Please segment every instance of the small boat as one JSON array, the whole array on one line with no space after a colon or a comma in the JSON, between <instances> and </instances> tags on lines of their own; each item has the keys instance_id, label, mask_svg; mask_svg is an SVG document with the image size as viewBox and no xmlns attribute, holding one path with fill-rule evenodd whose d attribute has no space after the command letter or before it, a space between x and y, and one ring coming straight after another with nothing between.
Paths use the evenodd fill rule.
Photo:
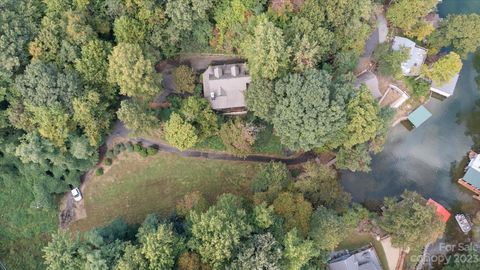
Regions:
<instances>
[{"instance_id":1,"label":"small boat","mask_svg":"<svg viewBox=\"0 0 480 270\"><path fill-rule=\"evenodd\" d=\"M469 222L464 214L458 214L454 216L456 217L455 218L462 231L466 234L471 230L471 227Z\"/></svg>"}]
</instances>

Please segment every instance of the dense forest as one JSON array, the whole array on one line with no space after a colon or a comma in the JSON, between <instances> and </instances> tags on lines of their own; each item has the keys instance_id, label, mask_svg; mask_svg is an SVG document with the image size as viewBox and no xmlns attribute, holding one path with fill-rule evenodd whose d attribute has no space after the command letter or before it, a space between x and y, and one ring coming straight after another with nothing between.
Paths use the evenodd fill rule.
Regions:
<instances>
[{"instance_id":1,"label":"dense forest","mask_svg":"<svg viewBox=\"0 0 480 270\"><path fill-rule=\"evenodd\" d=\"M293 151L337 151L337 168L368 171L370 154L380 151L393 116L393 110L381 108L365 87L355 90L353 72L375 23L372 19L373 10L380 7L382 1L362 0L308 0L304 1L224 0L2 0L0 20L0 203L2 210L0 217L0 258L14 269L32 269L43 268L41 251L57 228L59 198L73 186L78 186L82 175L98 162L99 151L116 120L121 120L132 133L141 134L160 129L165 140L182 150L219 138L223 149L240 156L251 153L255 140L251 132L251 124L271 127L281 146ZM334 243L320 249L318 240L325 231L308 229L312 212L312 222L323 223L323 215L330 215L335 222L347 222L346 228L357 223L361 210L348 207L348 203L327 202L318 189L302 195L302 188L292 193L269 194L267 182L280 179L267 180L254 190L265 193L264 204L243 204L241 198L225 195L211 209L181 214L179 220L151 216L135 233L124 223L114 232L101 230L74 240L62 234L55 237L44 253L49 269L79 269L87 262L86 269L141 269L165 269L181 263L197 265L201 262L215 268L231 265L234 269L245 269L253 263L266 263L262 267L287 264L292 270L307 265L323 265L321 250L330 250ZM149 105L162 91L162 74L156 71L156 63L187 53L210 53L233 54L245 59L252 79L246 98L249 114L243 118L226 118L214 112L200 95L196 76L188 66L179 66L172 72L177 93L169 96L170 108L158 111ZM430 29L422 19L437 0L395 0L387 17L396 30L422 42L435 53L450 45L462 58L477 49L480 39L480 15L449 16L436 30ZM386 48L376 53L379 67L394 77L404 56ZM452 60L437 68L425 69L425 77L444 79L443 68L459 61L452 55ZM227 230L207 240L215 222L221 223ZM276 193L292 185L285 175L285 181ZM220 249L211 249L216 240L227 246ZM288 220L287 215L306 215ZM265 260L251 260L256 256L265 256ZM57 257L56 252L63 248L65 253ZM338 225L322 224L330 229Z\"/></svg>"}]
</instances>

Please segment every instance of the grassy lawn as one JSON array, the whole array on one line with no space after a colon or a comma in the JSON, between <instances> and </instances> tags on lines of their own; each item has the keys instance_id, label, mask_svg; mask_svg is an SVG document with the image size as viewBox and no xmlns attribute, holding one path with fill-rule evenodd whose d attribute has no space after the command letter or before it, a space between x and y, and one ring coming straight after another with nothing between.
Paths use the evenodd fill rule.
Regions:
<instances>
[{"instance_id":1,"label":"grassy lawn","mask_svg":"<svg viewBox=\"0 0 480 270\"><path fill-rule=\"evenodd\" d=\"M111 168L107 169L103 176L97 176L89 180L84 193L84 197L87 217L72 224L70 229L84 231L106 224L117 217L121 217L129 223L141 223L146 215L155 212L165 216L174 210L176 201L184 195L193 191L200 191L210 203L213 203L218 195L228 192L236 194L241 194L247 197L251 196L249 185L251 179L262 165L253 163L210 160L195 158L185 158L174 154L162 153L143 159L136 154L130 153L120 155L119 159L115 160Z\"/></svg>"},{"instance_id":2,"label":"grassy lawn","mask_svg":"<svg viewBox=\"0 0 480 270\"><path fill-rule=\"evenodd\" d=\"M344 250L342 249L354 250L370 244L372 244L374 247L383 269L388 269L388 264L385 253L383 249L382 244L378 241L376 241L374 237L370 234L358 233L359 232L354 232L348 236L343 242L341 242L337 248L337 250Z\"/></svg>"},{"instance_id":3,"label":"grassy lawn","mask_svg":"<svg viewBox=\"0 0 480 270\"><path fill-rule=\"evenodd\" d=\"M226 151L226 148L222 140L219 135L215 135L197 143L194 148L195 150L206 151Z\"/></svg>"}]
</instances>

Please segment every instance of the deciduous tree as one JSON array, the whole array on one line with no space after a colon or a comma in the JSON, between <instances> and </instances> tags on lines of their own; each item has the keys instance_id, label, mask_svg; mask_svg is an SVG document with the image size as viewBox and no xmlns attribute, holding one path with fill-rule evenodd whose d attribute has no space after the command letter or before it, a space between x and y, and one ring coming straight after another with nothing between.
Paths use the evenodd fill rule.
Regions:
<instances>
[{"instance_id":1,"label":"deciduous tree","mask_svg":"<svg viewBox=\"0 0 480 270\"><path fill-rule=\"evenodd\" d=\"M254 195L256 203L261 204L259 203L264 202L271 203L277 196L282 190L286 189L288 185L292 182L292 178L288 169L284 163L278 163L272 162L267 165L256 175L251 184L252 191L256 194Z\"/></svg>"},{"instance_id":2,"label":"deciduous tree","mask_svg":"<svg viewBox=\"0 0 480 270\"><path fill-rule=\"evenodd\" d=\"M391 234L392 238L392 243L396 246L404 248L420 248L434 241L443 234L445 226L437 215L435 208L431 206L426 205L426 200L416 192L406 191L401 196L401 201L398 201L393 198L389 198L385 199L385 208L379 225L382 229Z\"/></svg>"},{"instance_id":3,"label":"deciduous tree","mask_svg":"<svg viewBox=\"0 0 480 270\"><path fill-rule=\"evenodd\" d=\"M368 88L363 84L351 100L349 102L347 106L347 113L348 123L345 130L346 136L345 141L343 145L347 148L350 148L358 144L362 144L375 138L379 130L382 126L382 121L379 115L380 111L380 108L377 101L373 97Z\"/></svg>"},{"instance_id":4,"label":"deciduous tree","mask_svg":"<svg viewBox=\"0 0 480 270\"><path fill-rule=\"evenodd\" d=\"M303 267L309 263L309 261L318 256L320 253L311 240L303 240L298 234L297 230L293 229L286 234L284 241L284 259L285 257L284 265L285 269L292 270L299 270Z\"/></svg>"},{"instance_id":5,"label":"deciduous tree","mask_svg":"<svg viewBox=\"0 0 480 270\"><path fill-rule=\"evenodd\" d=\"M35 122L38 127L39 133L45 138L50 140L58 147L64 149L65 147L65 142L68 137L69 133L73 130L70 121L71 119L64 109L59 106L54 106L52 107L36 107L31 110L34 112L35 118Z\"/></svg>"},{"instance_id":6,"label":"deciduous tree","mask_svg":"<svg viewBox=\"0 0 480 270\"><path fill-rule=\"evenodd\" d=\"M217 116L213 111L208 101L204 98L196 96L191 96L184 100L183 99L182 105L179 112L188 123L192 124L195 128L200 139L204 139L209 137L215 134L218 130L218 120Z\"/></svg>"},{"instance_id":7,"label":"deciduous tree","mask_svg":"<svg viewBox=\"0 0 480 270\"><path fill-rule=\"evenodd\" d=\"M145 41L145 28L143 24L134 18L127 16L122 16L116 19L114 23L114 32L117 43L121 43L138 44L142 45Z\"/></svg>"},{"instance_id":8,"label":"deciduous tree","mask_svg":"<svg viewBox=\"0 0 480 270\"><path fill-rule=\"evenodd\" d=\"M182 65L175 68L172 75L173 77L173 81L175 88L176 91L182 93L193 93L193 92L195 88L195 76L191 68L185 65Z\"/></svg>"},{"instance_id":9,"label":"deciduous tree","mask_svg":"<svg viewBox=\"0 0 480 270\"><path fill-rule=\"evenodd\" d=\"M424 24L423 18L438 4L438 0L394 0L390 6L387 12L387 18L394 27L398 27L407 32L411 31L420 24Z\"/></svg>"},{"instance_id":10,"label":"deciduous tree","mask_svg":"<svg viewBox=\"0 0 480 270\"><path fill-rule=\"evenodd\" d=\"M182 119L182 117L176 113L172 113L169 120L164 126L165 138L167 141L175 147L183 151L194 146L198 142L198 137L195 128L189 123Z\"/></svg>"},{"instance_id":11,"label":"deciduous tree","mask_svg":"<svg viewBox=\"0 0 480 270\"><path fill-rule=\"evenodd\" d=\"M114 47L109 59L108 79L112 83L116 83L120 88L120 93L132 97L141 97L150 98L160 92L161 88L161 76L155 72L153 61L145 57L140 46L136 44L121 43Z\"/></svg>"},{"instance_id":12,"label":"deciduous tree","mask_svg":"<svg viewBox=\"0 0 480 270\"><path fill-rule=\"evenodd\" d=\"M255 141L255 135L252 129L247 126L238 119L235 119L223 124L219 132L219 136L221 137L223 143L228 151L236 155L241 156L245 156L252 152L252 146Z\"/></svg>"},{"instance_id":13,"label":"deciduous tree","mask_svg":"<svg viewBox=\"0 0 480 270\"><path fill-rule=\"evenodd\" d=\"M422 74L432 80L436 85L442 85L449 82L453 77L459 73L463 66L462 61L459 55L454 52L450 52L449 54L441 58L436 62L429 67L425 65L422 68Z\"/></svg>"},{"instance_id":14,"label":"deciduous tree","mask_svg":"<svg viewBox=\"0 0 480 270\"><path fill-rule=\"evenodd\" d=\"M206 210L208 206L207 202L203 195L198 191L195 191L188 194L184 195L181 199L177 201L176 206L176 211L180 216L184 216L184 217L188 215L190 211L202 212Z\"/></svg>"},{"instance_id":15,"label":"deciduous tree","mask_svg":"<svg viewBox=\"0 0 480 270\"><path fill-rule=\"evenodd\" d=\"M107 42L99 40L90 40L86 45L82 47L81 53L81 57L75 62L75 67L77 71L81 74L84 79L90 83L95 84L99 84L101 85L107 83L108 57L112 48L111 44Z\"/></svg>"},{"instance_id":16,"label":"deciduous tree","mask_svg":"<svg viewBox=\"0 0 480 270\"><path fill-rule=\"evenodd\" d=\"M238 198L231 194L221 195L217 204L204 213L191 212L190 217L191 226L189 229L192 235L188 246L200 254L203 262L207 263L215 269L221 268L228 260L232 258L234 249L238 247L244 237L246 237L252 230L251 225L248 223L246 211L242 208Z\"/></svg>"},{"instance_id":17,"label":"deciduous tree","mask_svg":"<svg viewBox=\"0 0 480 270\"><path fill-rule=\"evenodd\" d=\"M305 172L296 179L298 180L294 182L294 188L303 193L305 198L309 200L316 207L323 205L328 208L334 209L338 211L342 211L346 209L351 199L350 194L344 191L342 186L337 178L337 173L334 169L324 165L319 165L313 162L305 163Z\"/></svg>"},{"instance_id":18,"label":"deciduous tree","mask_svg":"<svg viewBox=\"0 0 480 270\"><path fill-rule=\"evenodd\" d=\"M46 64L40 62L30 64L26 69L24 74L17 77L16 80L16 85L23 98L25 99L27 103L36 106L49 106L62 105L67 108L71 109L71 103L74 98L80 96L83 91L81 81L78 74L73 70L59 71L55 64L50 63Z\"/></svg>"},{"instance_id":19,"label":"deciduous tree","mask_svg":"<svg viewBox=\"0 0 480 270\"><path fill-rule=\"evenodd\" d=\"M300 231L303 236L307 236L309 229L309 222L313 211L312 206L310 202L306 201L301 193L296 193L284 192L279 194L277 198L273 202L274 209L275 213L279 215L284 218L285 223L284 224L286 229L289 230L296 228Z\"/></svg>"},{"instance_id":20,"label":"deciduous tree","mask_svg":"<svg viewBox=\"0 0 480 270\"><path fill-rule=\"evenodd\" d=\"M388 76L392 76L397 78L402 75L401 64L408 59L409 55L409 49L404 49L395 51L391 48L389 44L384 43L379 45L375 50L373 55L373 59L378 63L378 71L383 75Z\"/></svg>"},{"instance_id":21,"label":"deciduous tree","mask_svg":"<svg viewBox=\"0 0 480 270\"><path fill-rule=\"evenodd\" d=\"M318 207L314 212L311 219L309 235L314 242L317 248L321 250L333 251L338 245L342 241L347 237L350 228L346 228L345 224L342 217L337 214L332 210L327 209L323 207Z\"/></svg>"},{"instance_id":22,"label":"deciduous tree","mask_svg":"<svg viewBox=\"0 0 480 270\"><path fill-rule=\"evenodd\" d=\"M246 243L240 247L240 250L236 257L233 261L229 268L233 270L254 269L263 269L280 270L280 261L282 257L282 251L280 245L270 233L266 233L264 234L258 234L254 236Z\"/></svg>"},{"instance_id":23,"label":"deciduous tree","mask_svg":"<svg viewBox=\"0 0 480 270\"><path fill-rule=\"evenodd\" d=\"M296 149L309 150L316 147L321 147L333 140L337 135L346 125L346 106L345 101L348 97L349 93L353 89L350 85L334 84L331 77L326 71L318 70L309 70L302 74L291 74L277 81L275 85L275 94L279 97L277 102L272 120L276 133L280 137L282 144L292 149Z\"/></svg>"},{"instance_id":24,"label":"deciduous tree","mask_svg":"<svg viewBox=\"0 0 480 270\"><path fill-rule=\"evenodd\" d=\"M276 102L276 98L274 92L274 83L271 81L263 79L254 79L250 84L247 91L245 93L245 98L247 105L248 109L253 112L256 116L268 121L271 120L272 116L275 106Z\"/></svg>"},{"instance_id":25,"label":"deciduous tree","mask_svg":"<svg viewBox=\"0 0 480 270\"><path fill-rule=\"evenodd\" d=\"M152 111L148 108L146 104L141 104L140 102L133 100L125 100L121 102L121 106L117 112L117 115L120 120L124 122L125 126L129 129L135 132L147 132L159 127L160 125L159 120Z\"/></svg>"},{"instance_id":26,"label":"deciduous tree","mask_svg":"<svg viewBox=\"0 0 480 270\"><path fill-rule=\"evenodd\" d=\"M81 97L73 99L73 108L74 112L73 119L83 130L89 141L92 146L98 146L102 140L102 137L110 126L112 115L109 114L108 109L108 104L102 103L100 94L94 91L90 91Z\"/></svg>"},{"instance_id":27,"label":"deciduous tree","mask_svg":"<svg viewBox=\"0 0 480 270\"><path fill-rule=\"evenodd\" d=\"M368 147L364 144L354 146L353 148L340 148L337 155L336 163L336 167L340 169L346 169L350 170L354 172L358 171L369 172L370 170L371 156L370 156Z\"/></svg>"},{"instance_id":28,"label":"deciduous tree","mask_svg":"<svg viewBox=\"0 0 480 270\"><path fill-rule=\"evenodd\" d=\"M282 29L278 28L265 17L260 17L254 30L254 33L246 39L243 50L245 56L248 60L248 66L250 74L254 78L267 79L272 80L282 75L288 69L289 50L285 42Z\"/></svg>"},{"instance_id":29,"label":"deciduous tree","mask_svg":"<svg viewBox=\"0 0 480 270\"><path fill-rule=\"evenodd\" d=\"M174 233L171 225L165 224L160 224L155 232L149 232L141 235L140 240L141 246L141 253L146 259L149 269L171 269L174 265L177 257L180 253L183 245L181 239Z\"/></svg>"},{"instance_id":30,"label":"deciduous tree","mask_svg":"<svg viewBox=\"0 0 480 270\"><path fill-rule=\"evenodd\" d=\"M473 13L472 14L452 15L447 16L447 18L441 22L439 28L435 31L432 34L428 39L428 44L435 49L439 49L443 47L451 46L453 50L463 58L467 57L468 53L475 52L479 46L480 42L480 15Z\"/></svg>"}]
</instances>

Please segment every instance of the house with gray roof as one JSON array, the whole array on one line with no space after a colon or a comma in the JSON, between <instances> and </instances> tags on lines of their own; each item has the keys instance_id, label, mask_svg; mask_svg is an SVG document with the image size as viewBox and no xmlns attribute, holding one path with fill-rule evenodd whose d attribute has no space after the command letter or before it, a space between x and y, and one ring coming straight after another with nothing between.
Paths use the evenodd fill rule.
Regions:
<instances>
[{"instance_id":1,"label":"house with gray roof","mask_svg":"<svg viewBox=\"0 0 480 270\"><path fill-rule=\"evenodd\" d=\"M465 175L463 176L463 180L465 181L476 188L476 189L480 189L480 155L476 154L470 161L468 165L467 166Z\"/></svg>"},{"instance_id":2,"label":"house with gray roof","mask_svg":"<svg viewBox=\"0 0 480 270\"><path fill-rule=\"evenodd\" d=\"M364 84L369 89L373 97L378 100L382 97L382 95L379 89L379 84L377 76L373 73L369 71L367 71L357 76L356 80L354 83L355 88L359 89L362 84Z\"/></svg>"},{"instance_id":3,"label":"house with gray roof","mask_svg":"<svg viewBox=\"0 0 480 270\"><path fill-rule=\"evenodd\" d=\"M451 96L454 92L459 78L459 74L457 74L448 82L442 84L438 84L434 82L432 83L431 87L431 91L436 93L445 97L447 97Z\"/></svg>"},{"instance_id":4,"label":"house with gray roof","mask_svg":"<svg viewBox=\"0 0 480 270\"><path fill-rule=\"evenodd\" d=\"M415 42L409 39L403 37L395 36L393 42L392 49L396 51L400 50L403 48L409 49L409 57L406 61L401 64L402 71L405 76L414 76L419 75L420 69L424 63L427 56L427 49L417 46Z\"/></svg>"},{"instance_id":5,"label":"house with gray roof","mask_svg":"<svg viewBox=\"0 0 480 270\"><path fill-rule=\"evenodd\" d=\"M248 73L247 67L245 63L239 63L237 64L230 64L210 66L207 69L203 74L203 89L204 97L209 100L212 109L227 114L239 114L246 113L246 104L244 94L247 89L251 79Z\"/></svg>"},{"instance_id":6,"label":"house with gray roof","mask_svg":"<svg viewBox=\"0 0 480 270\"><path fill-rule=\"evenodd\" d=\"M372 246L368 246L352 252L347 252L340 255L332 259L328 263L328 269L331 270L382 270L379 260L374 248Z\"/></svg>"}]
</instances>

